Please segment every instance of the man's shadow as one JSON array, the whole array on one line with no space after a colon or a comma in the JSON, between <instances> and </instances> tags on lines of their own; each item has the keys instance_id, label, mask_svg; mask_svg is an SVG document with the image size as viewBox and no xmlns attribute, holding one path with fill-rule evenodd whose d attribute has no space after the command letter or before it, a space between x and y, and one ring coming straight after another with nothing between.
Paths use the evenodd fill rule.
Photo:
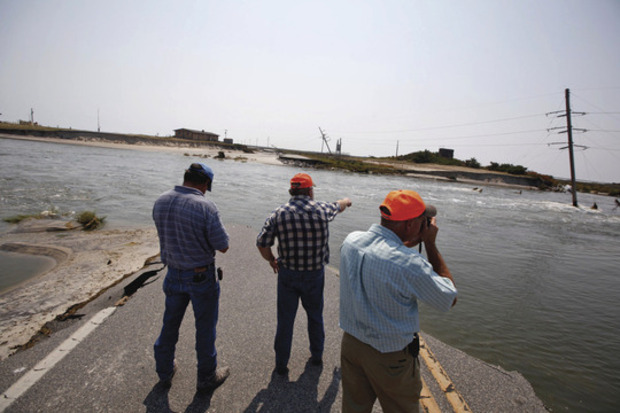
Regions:
<instances>
[{"instance_id":1,"label":"man's shadow","mask_svg":"<svg viewBox=\"0 0 620 413\"><path fill-rule=\"evenodd\" d=\"M158 382L151 390L143 402L146 408L146 413L173 413L169 406L168 393L170 389Z\"/></svg>"},{"instance_id":2,"label":"man's shadow","mask_svg":"<svg viewBox=\"0 0 620 413\"><path fill-rule=\"evenodd\" d=\"M146 413L175 413L170 409L168 397L169 388L162 386L161 383L157 383L152 389L143 402L146 407ZM202 393L197 392L194 397L190 405L186 408L185 413L204 413L209 409L211 400L214 392Z\"/></svg>"},{"instance_id":3,"label":"man's shadow","mask_svg":"<svg viewBox=\"0 0 620 413\"><path fill-rule=\"evenodd\" d=\"M318 401L318 385L320 376L322 372L322 366L313 366L309 360L306 364L304 371L296 382L290 382L287 376L280 376L274 370L268 387L260 391L243 413L262 413L275 412L279 413L291 411L300 412L329 412L336 398L339 389L340 377L340 369L336 366L332 373L332 380L322 399Z\"/></svg>"}]
</instances>

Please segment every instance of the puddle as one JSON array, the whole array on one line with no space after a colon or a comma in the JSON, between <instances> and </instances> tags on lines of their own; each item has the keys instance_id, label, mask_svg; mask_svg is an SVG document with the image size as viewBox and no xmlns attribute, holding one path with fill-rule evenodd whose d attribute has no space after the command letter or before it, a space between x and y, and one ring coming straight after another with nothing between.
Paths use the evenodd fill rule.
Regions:
<instances>
[{"instance_id":1,"label":"puddle","mask_svg":"<svg viewBox=\"0 0 620 413\"><path fill-rule=\"evenodd\" d=\"M31 278L35 277L48 271L55 267L57 263L55 259L47 256L25 254L13 252L0 251L0 294L8 291L23 282Z\"/></svg>"}]
</instances>

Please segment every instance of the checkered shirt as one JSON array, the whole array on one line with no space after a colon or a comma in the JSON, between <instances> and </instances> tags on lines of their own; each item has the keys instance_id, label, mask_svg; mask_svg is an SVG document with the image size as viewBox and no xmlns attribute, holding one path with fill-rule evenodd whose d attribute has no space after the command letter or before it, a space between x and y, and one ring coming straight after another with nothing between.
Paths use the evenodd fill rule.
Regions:
<instances>
[{"instance_id":1,"label":"checkered shirt","mask_svg":"<svg viewBox=\"0 0 620 413\"><path fill-rule=\"evenodd\" d=\"M277 237L279 263L288 269L296 271L314 271L322 269L329 261L329 250L328 241L329 235L328 222L332 221L340 211L340 206L338 202L331 203L316 201L305 195L299 195L291 198L288 203L279 207L267 218L263 227L257 238L257 247L272 247Z\"/></svg>"}]
</instances>

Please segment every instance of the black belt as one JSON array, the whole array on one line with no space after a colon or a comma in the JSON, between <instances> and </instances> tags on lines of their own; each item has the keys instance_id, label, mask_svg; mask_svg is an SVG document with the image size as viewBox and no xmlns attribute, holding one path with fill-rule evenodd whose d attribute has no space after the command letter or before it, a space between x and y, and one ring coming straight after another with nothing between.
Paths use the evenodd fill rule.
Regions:
<instances>
[{"instance_id":1,"label":"black belt","mask_svg":"<svg viewBox=\"0 0 620 413\"><path fill-rule=\"evenodd\" d=\"M196 275L194 277L194 281L197 282L203 281L205 277L200 275L203 273L207 271L210 267L214 266L214 263L213 263L206 266L201 267L197 267L193 270ZM223 278L223 271L219 266L216 271L218 280L222 280Z\"/></svg>"}]
</instances>

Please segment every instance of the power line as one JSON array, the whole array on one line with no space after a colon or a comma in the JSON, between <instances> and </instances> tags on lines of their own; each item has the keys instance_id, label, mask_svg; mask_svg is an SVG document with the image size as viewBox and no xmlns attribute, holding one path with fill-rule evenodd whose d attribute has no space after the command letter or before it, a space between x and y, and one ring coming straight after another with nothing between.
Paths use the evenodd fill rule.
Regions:
<instances>
[{"instance_id":1,"label":"power line","mask_svg":"<svg viewBox=\"0 0 620 413\"><path fill-rule=\"evenodd\" d=\"M451 145L457 147L502 147L515 146L519 147L530 146L548 146L548 144L541 142L533 142L529 143L519 142L513 143L504 143L490 144L486 143L482 144L463 144Z\"/></svg>"},{"instance_id":2,"label":"power line","mask_svg":"<svg viewBox=\"0 0 620 413\"><path fill-rule=\"evenodd\" d=\"M620 152L620 149L614 148L603 147L593 146L588 146L589 149L602 150L616 152Z\"/></svg>"},{"instance_id":3,"label":"power line","mask_svg":"<svg viewBox=\"0 0 620 413\"><path fill-rule=\"evenodd\" d=\"M496 133L476 135L460 136L455 137L439 138L434 139L448 140L469 139L473 138L488 137L505 136L510 135L514 135L532 133L537 133L543 131L538 129L533 129L535 130L530 130L510 132Z\"/></svg>"},{"instance_id":4,"label":"power line","mask_svg":"<svg viewBox=\"0 0 620 413\"><path fill-rule=\"evenodd\" d=\"M493 124L518 120L547 117L548 119L546 128L524 130L507 132L438 137L434 136L399 138L399 142L402 146L438 144L442 142L451 142L450 145L456 147L535 147L550 146L549 143L552 133L553 126L558 117L545 116L541 113L503 118L438 126L430 126L418 128L395 130L352 132L337 132L357 135L357 142L373 146L385 146L385 140L376 139L376 136L401 133L411 133L480 125ZM526 142L520 141L516 143L507 142L500 138L515 135L526 135L529 134L538 134L538 142ZM494 138L495 143L458 143L457 141L473 140L483 138ZM601 112L578 112L570 111L573 115L593 113L607 115L620 114L620 112L605 111L598 108ZM594 125L598 129L587 129L587 131L603 133L619 133L620 131L603 129L598 125ZM593 150L620 151L620 149L616 149L599 146L587 146ZM358 135L371 135L375 135L370 141ZM557 110L556 113L566 116L566 110ZM586 132L573 126L572 131L577 132ZM581 145L573 145L579 149ZM567 132L565 125L563 132Z\"/></svg>"},{"instance_id":5,"label":"power line","mask_svg":"<svg viewBox=\"0 0 620 413\"><path fill-rule=\"evenodd\" d=\"M519 120L529 118L540 117L545 115L543 114L536 114L534 115L527 115L515 117L507 118L503 118L491 120L458 124L449 125L441 126L434 126L414 129L410 129L387 131L374 131L352 132L346 132L338 131L338 133L345 134L379 134L396 133L413 132L433 130L454 128L458 127L469 126L473 126L485 124L496 123L515 120Z\"/></svg>"}]
</instances>

